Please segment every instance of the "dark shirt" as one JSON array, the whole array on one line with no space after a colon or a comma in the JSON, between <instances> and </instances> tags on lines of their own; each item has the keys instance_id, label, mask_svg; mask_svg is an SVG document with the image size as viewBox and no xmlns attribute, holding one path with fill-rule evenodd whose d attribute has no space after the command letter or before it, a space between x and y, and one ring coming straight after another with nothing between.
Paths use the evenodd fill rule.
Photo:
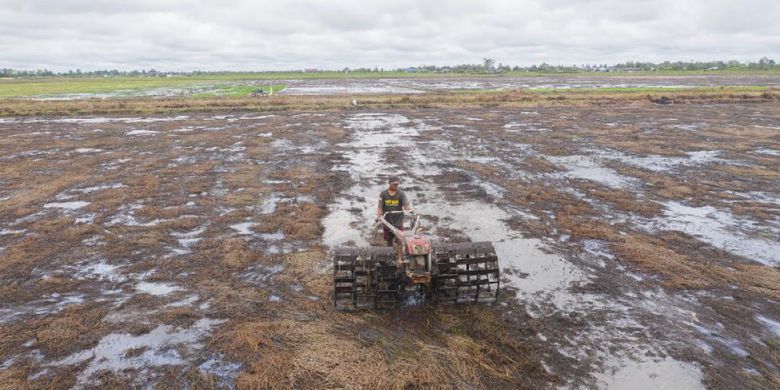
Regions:
<instances>
[{"instance_id":1,"label":"dark shirt","mask_svg":"<svg viewBox=\"0 0 780 390\"><path fill-rule=\"evenodd\" d=\"M409 202L405 193L400 190L396 191L395 195L390 196L389 190L386 189L380 193L378 206L381 207L382 213L393 211L403 211L404 206L409 207ZM386 220L392 224L392 225L400 228L403 223L404 213L397 213L395 214L387 214Z\"/></svg>"}]
</instances>

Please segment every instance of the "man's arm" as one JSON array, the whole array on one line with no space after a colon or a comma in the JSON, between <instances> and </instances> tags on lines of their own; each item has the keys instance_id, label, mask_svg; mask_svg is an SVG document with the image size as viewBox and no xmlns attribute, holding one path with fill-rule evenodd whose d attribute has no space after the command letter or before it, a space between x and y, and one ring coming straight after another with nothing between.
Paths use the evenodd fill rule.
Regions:
<instances>
[{"instance_id":1,"label":"man's arm","mask_svg":"<svg viewBox=\"0 0 780 390\"><path fill-rule=\"evenodd\" d=\"M402 206L405 211L411 211L412 209L412 207L410 202L405 192L403 192L402 195Z\"/></svg>"}]
</instances>

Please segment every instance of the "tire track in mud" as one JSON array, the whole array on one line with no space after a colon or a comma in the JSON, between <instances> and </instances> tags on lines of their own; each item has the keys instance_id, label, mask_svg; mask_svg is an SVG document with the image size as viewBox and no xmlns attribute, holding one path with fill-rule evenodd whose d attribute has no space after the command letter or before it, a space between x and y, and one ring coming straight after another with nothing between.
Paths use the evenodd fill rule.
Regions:
<instances>
[{"instance_id":1,"label":"tire track in mud","mask_svg":"<svg viewBox=\"0 0 780 390\"><path fill-rule=\"evenodd\" d=\"M643 310L628 299L571 290L590 283L590 274L556 250L554 243L523 236L509 227L506 222L514 218L536 219L530 211L521 209L504 200L502 194L512 190L478 177L475 173L459 167L459 162L467 161L513 167L515 162L480 148L480 138L463 127L448 127L437 124L438 118L405 113L358 113L345 117L345 126L352 131L351 141L338 145L345 162L333 168L350 176L354 185L342 193L323 222L325 229L323 240L327 246L379 244L370 228L375 212L374 200L385 186L384 179L388 174L401 174L403 188L412 199L413 207L423 215L423 228L437 240L493 241L502 271L502 297L491 309L508 324L529 315L536 328L542 329L533 337L547 346L538 361L546 370L562 377L564 382L574 386L618 386L632 383L650 387L666 384L684 384L690 388L701 386L701 374L695 366L675 360L669 356L665 346L670 340L658 340L642 322ZM465 150L459 139L469 138ZM664 297L656 297L655 302L661 302Z\"/></svg>"}]
</instances>

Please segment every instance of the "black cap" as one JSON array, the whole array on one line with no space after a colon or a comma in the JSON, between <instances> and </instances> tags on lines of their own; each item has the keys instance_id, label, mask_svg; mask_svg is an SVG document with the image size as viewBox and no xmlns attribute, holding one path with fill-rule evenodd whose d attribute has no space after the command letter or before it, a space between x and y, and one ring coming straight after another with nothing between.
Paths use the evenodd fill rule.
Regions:
<instances>
[{"instance_id":1,"label":"black cap","mask_svg":"<svg viewBox=\"0 0 780 390\"><path fill-rule=\"evenodd\" d=\"M390 175L388 178L388 184L393 183L395 182L400 183L400 179L399 176L395 175Z\"/></svg>"}]
</instances>

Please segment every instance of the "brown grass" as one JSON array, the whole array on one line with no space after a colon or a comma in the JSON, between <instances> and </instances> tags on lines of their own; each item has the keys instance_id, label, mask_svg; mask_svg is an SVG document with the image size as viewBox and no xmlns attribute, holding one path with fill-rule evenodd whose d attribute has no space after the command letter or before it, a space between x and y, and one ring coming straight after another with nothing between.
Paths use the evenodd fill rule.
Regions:
<instances>
[{"instance_id":1,"label":"brown grass","mask_svg":"<svg viewBox=\"0 0 780 390\"><path fill-rule=\"evenodd\" d=\"M184 388L195 390L203 390L219 388L221 386L214 375L208 374L194 367L184 370L178 367L169 367L164 369L161 378L154 387L157 390L176 390Z\"/></svg>"},{"instance_id":2,"label":"brown grass","mask_svg":"<svg viewBox=\"0 0 780 390\"><path fill-rule=\"evenodd\" d=\"M559 171L559 169L556 165L545 159L538 157L532 156L524 158L518 167L530 172L541 173L553 173Z\"/></svg>"},{"instance_id":3,"label":"brown grass","mask_svg":"<svg viewBox=\"0 0 780 390\"><path fill-rule=\"evenodd\" d=\"M759 220L771 220L776 217L780 216L780 209L776 204L756 201L742 201L742 202L731 204L731 211L736 215L746 215Z\"/></svg>"},{"instance_id":4,"label":"brown grass","mask_svg":"<svg viewBox=\"0 0 780 390\"><path fill-rule=\"evenodd\" d=\"M618 173L639 179L647 185L652 193L664 199L684 199L698 194L702 194L706 192L704 188L698 183L694 181L685 181L681 178L677 178L623 165L614 167Z\"/></svg>"},{"instance_id":5,"label":"brown grass","mask_svg":"<svg viewBox=\"0 0 780 390\"><path fill-rule=\"evenodd\" d=\"M390 312L350 314L332 311L330 299L320 299L305 306L308 319L302 321L296 305L260 316L235 319L230 326L221 328L211 340L211 344L231 359L246 364L235 384L239 389L270 388L448 388L466 386L477 388L534 388L534 382L555 380L538 364L532 344L524 342L491 308L482 306L415 310L408 312ZM307 292L325 298L331 291L331 275L318 271L327 253L318 249L288 254L283 258L285 270L276 277L279 283L301 282ZM518 382L517 375L522 375L528 379Z\"/></svg>"},{"instance_id":6,"label":"brown grass","mask_svg":"<svg viewBox=\"0 0 780 390\"><path fill-rule=\"evenodd\" d=\"M306 202L302 203L280 203L274 213L264 220L261 229L266 232L282 231L288 240L316 240L320 238L323 230L320 220L324 217L327 211L324 207L311 203Z\"/></svg>"},{"instance_id":7,"label":"brown grass","mask_svg":"<svg viewBox=\"0 0 780 390\"><path fill-rule=\"evenodd\" d=\"M710 251L705 254L685 254L669 247L676 244L681 245L691 241L680 233L670 232L659 238L636 234L629 234L610 244L615 254L646 272L662 276L664 287L684 289L712 289L725 288L734 283L741 288L774 299L780 298L780 270L758 264L728 261L725 255L717 256L717 251Z\"/></svg>"},{"instance_id":8,"label":"brown grass","mask_svg":"<svg viewBox=\"0 0 780 390\"><path fill-rule=\"evenodd\" d=\"M311 312L331 311L331 302L330 296L333 288L331 274L322 272L324 266L329 259L327 254L324 249L315 247L309 250L295 252L286 255L282 258L284 269L276 278L277 281L284 284L290 284L297 283L303 286L306 293L321 298L317 301L305 300L296 300L291 303L301 309Z\"/></svg>"},{"instance_id":9,"label":"brown grass","mask_svg":"<svg viewBox=\"0 0 780 390\"><path fill-rule=\"evenodd\" d=\"M201 317L200 313L189 307L174 307L172 308L166 309L159 313L158 318L165 324L172 325L178 327L189 327Z\"/></svg>"},{"instance_id":10,"label":"brown grass","mask_svg":"<svg viewBox=\"0 0 780 390\"><path fill-rule=\"evenodd\" d=\"M10 245L5 249L0 257L0 274L11 280L17 279L26 280L29 276L32 268L45 263L46 259L54 257L60 249L57 245L53 245L45 236L35 235L28 235L17 242Z\"/></svg>"},{"instance_id":11,"label":"brown grass","mask_svg":"<svg viewBox=\"0 0 780 390\"><path fill-rule=\"evenodd\" d=\"M596 218L563 212L556 215L556 219L562 228L570 235L573 240L592 239L612 240L616 238L617 232L614 227Z\"/></svg>"},{"instance_id":12,"label":"brown grass","mask_svg":"<svg viewBox=\"0 0 780 390\"><path fill-rule=\"evenodd\" d=\"M628 92L594 92L581 93L565 92L550 94L539 94L514 91L510 92L484 93L442 92L414 95L365 95L359 97L359 105L364 108L434 108L457 107L522 107L542 105L599 105L634 102L654 102L662 95L677 103L702 103L770 102L779 100L780 93L773 91L740 92L730 91L711 92L707 91L669 91L662 94L640 94ZM138 114L222 111L276 111L299 110L330 110L348 108L351 102L342 96L302 96L280 95L270 99L236 98L195 99L187 98L152 99L107 99L52 101L36 101L25 99L3 99L0 105L0 116L63 115L107 114L126 113Z\"/></svg>"},{"instance_id":13,"label":"brown grass","mask_svg":"<svg viewBox=\"0 0 780 390\"><path fill-rule=\"evenodd\" d=\"M265 192L267 186L263 184L261 179L267 176L266 170L262 166L254 165L248 165L250 166L243 167L236 172L225 175L225 181L231 188L247 188L248 192L251 188L252 191Z\"/></svg>"},{"instance_id":14,"label":"brown grass","mask_svg":"<svg viewBox=\"0 0 780 390\"><path fill-rule=\"evenodd\" d=\"M55 195L64 189L74 186L83 182L88 179L88 175L68 173L51 177L47 175L30 175L30 171L24 169L23 178L18 178L18 180L23 180L23 187L19 189L19 193L7 200L0 202L0 210L16 210L15 216L18 217L28 214L27 207L51 201ZM7 180L7 176L4 174L0 176ZM6 212L0 212L0 216ZM2 165L6 165L5 161Z\"/></svg>"},{"instance_id":15,"label":"brown grass","mask_svg":"<svg viewBox=\"0 0 780 390\"><path fill-rule=\"evenodd\" d=\"M660 214L663 208L659 203L650 201L645 199L640 199L631 191L618 188L609 188L590 182L579 183L578 187L582 190L590 197L614 206L619 210L626 212L638 214L644 217L652 217Z\"/></svg>"},{"instance_id":16,"label":"brown grass","mask_svg":"<svg viewBox=\"0 0 780 390\"><path fill-rule=\"evenodd\" d=\"M237 238L230 238L222 241L218 250L222 253L220 264L231 268L242 268L258 259L258 254L251 250L243 239Z\"/></svg>"},{"instance_id":17,"label":"brown grass","mask_svg":"<svg viewBox=\"0 0 780 390\"><path fill-rule=\"evenodd\" d=\"M10 390L25 389L30 388L30 385L26 378L29 374L27 370L16 368L8 368L10 369L0 370L0 389L6 390Z\"/></svg>"},{"instance_id":18,"label":"brown grass","mask_svg":"<svg viewBox=\"0 0 780 390\"><path fill-rule=\"evenodd\" d=\"M726 173L735 176L742 178L747 177L763 179L775 181L780 180L780 172L775 168L756 166L721 165L715 168L715 169Z\"/></svg>"},{"instance_id":19,"label":"brown grass","mask_svg":"<svg viewBox=\"0 0 780 390\"><path fill-rule=\"evenodd\" d=\"M105 327L101 319L106 315L107 309L95 308L91 309L83 305L74 305L68 307L61 313L50 320L36 332L36 344L48 357L59 357L94 346L102 336Z\"/></svg>"},{"instance_id":20,"label":"brown grass","mask_svg":"<svg viewBox=\"0 0 780 390\"><path fill-rule=\"evenodd\" d=\"M478 388L512 387L517 388L533 388L532 382L541 378L551 379L541 366L528 356L533 347L517 340L516 335L510 335L506 325L488 308L473 307L459 312L437 311L428 316L412 313L403 319L392 319L393 314L355 316L332 312L315 321L304 322L285 320L256 320L235 325L215 338L215 343L235 360L251 362L236 382L237 388L315 388L328 387L351 388L389 388L400 389L412 387L437 388L450 388L454 386L467 386ZM526 385L517 382L516 377L521 372L529 378ZM394 321L403 321L400 329ZM490 331L491 338L484 337Z\"/></svg>"},{"instance_id":21,"label":"brown grass","mask_svg":"<svg viewBox=\"0 0 780 390\"><path fill-rule=\"evenodd\" d=\"M687 289L687 288L696 289L708 288L723 284L725 281L720 273L714 270L722 267L716 264L702 264L697 262L685 255L674 251L666 247L663 242L646 236L638 235L629 235L611 244L611 248L620 258L625 259L646 272L662 276L664 280L664 285L668 287Z\"/></svg>"}]
</instances>

